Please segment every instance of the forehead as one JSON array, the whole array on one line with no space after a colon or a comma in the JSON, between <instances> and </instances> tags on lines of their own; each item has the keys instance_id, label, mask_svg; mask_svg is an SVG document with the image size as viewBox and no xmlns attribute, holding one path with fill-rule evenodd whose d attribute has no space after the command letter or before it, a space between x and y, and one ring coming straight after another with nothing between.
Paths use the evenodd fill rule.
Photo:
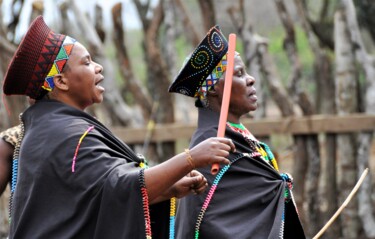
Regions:
<instances>
[{"instance_id":1,"label":"forehead","mask_svg":"<svg viewBox=\"0 0 375 239\"><path fill-rule=\"evenodd\" d=\"M74 45L74 46L71 53L71 58L75 58L79 59L83 57L90 56L88 51L87 50L81 43L77 42Z\"/></svg>"},{"instance_id":2,"label":"forehead","mask_svg":"<svg viewBox=\"0 0 375 239\"><path fill-rule=\"evenodd\" d=\"M239 55L235 55L234 62L235 65L244 65L244 63L240 55L238 54Z\"/></svg>"}]
</instances>

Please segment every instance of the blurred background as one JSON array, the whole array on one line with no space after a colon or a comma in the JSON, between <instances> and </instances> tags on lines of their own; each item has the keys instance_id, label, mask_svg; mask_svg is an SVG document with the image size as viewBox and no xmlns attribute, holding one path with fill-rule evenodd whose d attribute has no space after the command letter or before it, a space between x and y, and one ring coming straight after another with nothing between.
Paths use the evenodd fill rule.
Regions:
<instances>
[{"instance_id":1,"label":"blurred background","mask_svg":"<svg viewBox=\"0 0 375 239\"><path fill-rule=\"evenodd\" d=\"M241 54L249 73L255 77L259 107L244 118L243 123L260 139L269 143L275 151L282 171L290 172L294 178L294 195L306 233L310 239L319 231L347 197L365 168L370 168L370 172L358 192L338 218L321 238L375 238L375 199L373 173L375 168L373 134L375 123L375 0L231 0L138 0L64 1L0 0L0 83L2 83L8 64L31 21L38 15L43 15L47 23L54 31L72 36L85 45L94 59L104 67L105 100L102 104L93 106L87 110L109 127L138 153L144 154L151 164L159 163L187 147L196 124L196 112L193 99L168 93L168 88L181 67L186 56L191 53L212 26L219 25L226 36L233 32L237 35L236 50ZM0 131L19 123L19 115L28 105L24 96L4 96L1 90L0 121ZM0 238L5 238L8 230L8 193L0 197Z\"/></svg>"}]
</instances>

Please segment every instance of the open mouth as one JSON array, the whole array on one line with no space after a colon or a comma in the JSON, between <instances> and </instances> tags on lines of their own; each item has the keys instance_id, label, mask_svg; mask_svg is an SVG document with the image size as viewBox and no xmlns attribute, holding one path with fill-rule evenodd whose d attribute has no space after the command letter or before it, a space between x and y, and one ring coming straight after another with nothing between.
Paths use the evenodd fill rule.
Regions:
<instances>
[{"instance_id":1,"label":"open mouth","mask_svg":"<svg viewBox=\"0 0 375 239\"><path fill-rule=\"evenodd\" d=\"M102 78L96 82L95 85L99 90L104 91L105 90L103 86L101 86L101 82L105 79L103 78Z\"/></svg>"}]
</instances>

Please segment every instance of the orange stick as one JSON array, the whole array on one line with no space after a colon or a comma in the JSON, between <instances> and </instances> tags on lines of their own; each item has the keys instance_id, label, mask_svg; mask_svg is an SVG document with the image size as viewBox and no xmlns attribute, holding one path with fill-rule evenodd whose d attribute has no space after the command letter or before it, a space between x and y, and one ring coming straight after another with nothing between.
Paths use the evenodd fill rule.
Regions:
<instances>
[{"instance_id":1,"label":"orange stick","mask_svg":"<svg viewBox=\"0 0 375 239\"><path fill-rule=\"evenodd\" d=\"M225 74L225 79L223 97L220 114L220 116L218 128L217 137L224 137L228 113L229 104L230 100L232 84L233 73L234 65L234 61L236 42L236 35L232 33L232 34L229 35L228 47L227 60L227 66ZM212 175L216 175L219 170L219 164L213 164L211 168L211 173Z\"/></svg>"}]
</instances>

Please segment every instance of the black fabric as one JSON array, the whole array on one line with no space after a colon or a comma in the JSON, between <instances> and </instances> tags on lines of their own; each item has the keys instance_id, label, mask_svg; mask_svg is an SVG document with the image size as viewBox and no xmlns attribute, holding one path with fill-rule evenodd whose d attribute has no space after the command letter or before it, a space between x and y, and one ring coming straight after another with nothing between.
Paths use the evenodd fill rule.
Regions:
<instances>
[{"instance_id":1,"label":"black fabric","mask_svg":"<svg viewBox=\"0 0 375 239\"><path fill-rule=\"evenodd\" d=\"M228 239L232 238L241 239L249 238L262 239L272 239L279 238L282 231L282 216L284 208L284 190L287 184L282 179L277 171L266 162L259 157L250 158L244 156L240 153L252 153L249 145L241 134L234 132L227 127L225 137L232 139L236 146L237 153L230 153L229 159L233 160L240 157L237 161L235 161L224 175L221 180L203 218L199 233L199 238L208 239ZM177 235L176 238L194 238L194 232L198 215L209 190L207 190L203 195L191 195L180 200L177 213L176 226ZM217 130L219 118L219 114L205 109L199 109L198 127L191 141L191 147L197 144L203 140L217 135ZM293 205L293 207L287 209L292 211L292 213L287 212L288 227L283 228L289 232L286 232L284 238L296 239L305 238L298 216ZM215 178L210 172L210 167L200 170L208 180L209 186L211 186Z\"/></svg>"},{"instance_id":2,"label":"black fabric","mask_svg":"<svg viewBox=\"0 0 375 239\"><path fill-rule=\"evenodd\" d=\"M103 238L145 238L145 224L139 180L139 165L141 161L127 145L117 138L103 125L94 118L84 112L53 100L44 100L33 105L24 113L22 118L25 125L25 133L20 152L18 184L15 191L10 234L10 238ZM76 159L75 172L72 172L73 157L78 143L81 137L90 126L95 126L82 141ZM169 211L164 202L151 207L151 211L168 216ZM160 227L168 227L168 221L158 222ZM166 238L166 235L155 234L155 238ZM160 219L152 218L155 223Z\"/></svg>"},{"instance_id":3,"label":"black fabric","mask_svg":"<svg viewBox=\"0 0 375 239\"><path fill-rule=\"evenodd\" d=\"M228 50L228 43L224 35L221 31L220 27L216 25L209 30L206 35L198 45L185 63L176 77L172 83L169 88L169 92L174 92L182 94L187 96L194 97L199 88L210 73L214 70L217 65L221 60Z\"/></svg>"}]
</instances>

